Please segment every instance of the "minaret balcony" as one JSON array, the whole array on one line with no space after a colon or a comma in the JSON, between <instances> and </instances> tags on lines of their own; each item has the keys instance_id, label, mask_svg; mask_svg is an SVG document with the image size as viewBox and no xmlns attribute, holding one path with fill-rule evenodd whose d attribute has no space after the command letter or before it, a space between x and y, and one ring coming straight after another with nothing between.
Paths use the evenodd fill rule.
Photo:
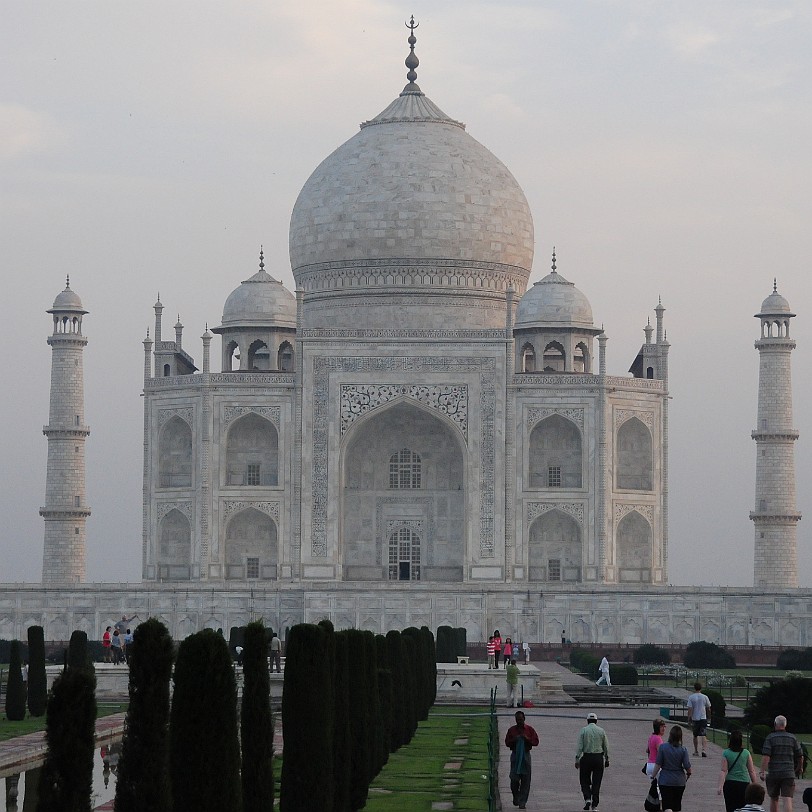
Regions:
<instances>
[{"instance_id":1,"label":"minaret balcony","mask_svg":"<svg viewBox=\"0 0 812 812\"><path fill-rule=\"evenodd\" d=\"M757 524L789 524L800 521L802 517L801 512L795 511L776 512L760 511L751 511L749 516L752 521Z\"/></svg>"},{"instance_id":2,"label":"minaret balcony","mask_svg":"<svg viewBox=\"0 0 812 812\"><path fill-rule=\"evenodd\" d=\"M794 429L789 429L782 431L764 431L752 430L751 437L758 442L764 441L785 442L796 441L799 437L799 432Z\"/></svg>"},{"instance_id":3,"label":"minaret balcony","mask_svg":"<svg viewBox=\"0 0 812 812\"><path fill-rule=\"evenodd\" d=\"M48 520L73 520L86 518L91 515L91 509L86 506L76 507L72 506L68 507L48 506L44 506L39 509L39 515Z\"/></svg>"},{"instance_id":4,"label":"minaret balcony","mask_svg":"<svg viewBox=\"0 0 812 812\"><path fill-rule=\"evenodd\" d=\"M77 425L75 426L43 426L43 434L49 438L83 438L90 435L90 430L88 426L84 425Z\"/></svg>"}]
</instances>

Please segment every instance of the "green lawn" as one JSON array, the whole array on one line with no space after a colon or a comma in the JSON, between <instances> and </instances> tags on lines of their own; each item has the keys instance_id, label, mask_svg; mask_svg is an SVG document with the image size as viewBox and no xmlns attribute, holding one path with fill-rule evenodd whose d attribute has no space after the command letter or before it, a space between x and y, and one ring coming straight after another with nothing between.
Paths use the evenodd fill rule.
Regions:
<instances>
[{"instance_id":1,"label":"green lawn","mask_svg":"<svg viewBox=\"0 0 812 812\"><path fill-rule=\"evenodd\" d=\"M14 722L7 720L5 716L0 717L0 741L4 741L15 737L42 730L45 728L45 716L39 717L33 717L26 715L25 719L18 722ZM127 703L115 704L107 703L101 704L98 705L98 717L102 717L126 711L127 707Z\"/></svg>"}]
</instances>

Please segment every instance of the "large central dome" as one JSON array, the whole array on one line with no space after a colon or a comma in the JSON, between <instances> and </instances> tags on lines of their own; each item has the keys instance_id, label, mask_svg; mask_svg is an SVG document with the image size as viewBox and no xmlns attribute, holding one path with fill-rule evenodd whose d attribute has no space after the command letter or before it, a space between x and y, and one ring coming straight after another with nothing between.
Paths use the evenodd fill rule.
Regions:
<instances>
[{"instance_id":1,"label":"large central dome","mask_svg":"<svg viewBox=\"0 0 812 812\"><path fill-rule=\"evenodd\" d=\"M361 131L332 153L314 171L300 193L293 210L290 229L290 259L298 289L313 295L330 291L358 295L361 290L382 294L411 294L407 306L417 306L416 295L445 296L475 289L503 296L509 287L523 293L533 259L533 225L529 207L519 184L504 164L423 94L412 78L402 93L381 114L361 125ZM496 322L504 325L503 315Z\"/></svg>"}]
</instances>

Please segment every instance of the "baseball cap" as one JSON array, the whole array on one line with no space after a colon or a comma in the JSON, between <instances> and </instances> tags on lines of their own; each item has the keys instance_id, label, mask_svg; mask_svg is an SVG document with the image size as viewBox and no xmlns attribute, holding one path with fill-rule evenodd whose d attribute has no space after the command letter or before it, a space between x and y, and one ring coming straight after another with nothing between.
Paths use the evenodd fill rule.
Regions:
<instances>
[{"instance_id":1,"label":"baseball cap","mask_svg":"<svg viewBox=\"0 0 812 812\"><path fill-rule=\"evenodd\" d=\"M587 717L587 721L597 721L598 719L597 715L593 712L590 712Z\"/></svg>"}]
</instances>

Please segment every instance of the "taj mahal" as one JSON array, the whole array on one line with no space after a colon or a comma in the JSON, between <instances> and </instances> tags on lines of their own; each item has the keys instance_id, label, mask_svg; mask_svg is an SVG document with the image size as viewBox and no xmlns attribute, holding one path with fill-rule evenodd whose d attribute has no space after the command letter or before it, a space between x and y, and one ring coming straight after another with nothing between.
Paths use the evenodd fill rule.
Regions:
<instances>
[{"instance_id":1,"label":"taj mahal","mask_svg":"<svg viewBox=\"0 0 812 812\"><path fill-rule=\"evenodd\" d=\"M640 313L641 345L635 358L615 358L599 316L560 253L546 249L534 272L534 223L525 195L510 170L420 89L412 27L405 86L392 102L317 166L301 190L290 217L289 250L295 293L266 271L262 250L256 268L247 268L193 354L180 322L167 325L159 296L144 345L143 524L142 582L127 587L85 582L85 442L83 364L93 362L83 323L88 312L69 282L48 311L53 320L51 387L42 584L0 589L0 637L21 636L31 623L45 625L47 639L65 639L75 627L95 636L121 612L162 618L177 637L205 627L226 629L260 616L277 629L329 617L335 624L383 631L412 625L465 626L469 640L486 640L488 628L510 629L515 637L546 643L566 635L575 642L687 642L704 638L721 644L812 645L812 593L797 589L795 476L789 304L774 285L758 311L759 407L755 428L754 583L752 588L673 587L668 581L669 350L664 307L652 290L653 313Z\"/></svg>"}]
</instances>

